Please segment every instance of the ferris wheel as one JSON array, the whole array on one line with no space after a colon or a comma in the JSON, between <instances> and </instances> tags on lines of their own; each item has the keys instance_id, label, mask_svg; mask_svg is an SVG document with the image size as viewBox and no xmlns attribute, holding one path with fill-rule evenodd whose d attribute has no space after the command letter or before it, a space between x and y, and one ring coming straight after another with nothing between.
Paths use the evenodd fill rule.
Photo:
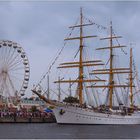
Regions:
<instances>
[{"instance_id":1,"label":"ferris wheel","mask_svg":"<svg viewBox=\"0 0 140 140\"><path fill-rule=\"evenodd\" d=\"M14 103L13 102L14 100L18 98L19 99L20 97L25 95L25 92L28 87L29 80L30 74L29 62L27 57L26 54L21 46L17 43L12 41L4 40L0 40L0 96L6 100L6 102Z\"/></svg>"}]
</instances>

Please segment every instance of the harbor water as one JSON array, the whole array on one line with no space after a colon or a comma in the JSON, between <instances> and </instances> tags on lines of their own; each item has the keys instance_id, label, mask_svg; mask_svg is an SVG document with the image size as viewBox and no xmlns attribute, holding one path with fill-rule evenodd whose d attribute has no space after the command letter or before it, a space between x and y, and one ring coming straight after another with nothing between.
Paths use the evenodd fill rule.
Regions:
<instances>
[{"instance_id":1,"label":"harbor water","mask_svg":"<svg viewBox=\"0 0 140 140\"><path fill-rule=\"evenodd\" d=\"M109 138L129 139L136 138L140 139L140 125L65 125L53 123L1 123L0 126L0 139L9 139L7 138L14 139L27 139L25 138L32 139L57 139L83 139L104 138L111 139Z\"/></svg>"}]
</instances>

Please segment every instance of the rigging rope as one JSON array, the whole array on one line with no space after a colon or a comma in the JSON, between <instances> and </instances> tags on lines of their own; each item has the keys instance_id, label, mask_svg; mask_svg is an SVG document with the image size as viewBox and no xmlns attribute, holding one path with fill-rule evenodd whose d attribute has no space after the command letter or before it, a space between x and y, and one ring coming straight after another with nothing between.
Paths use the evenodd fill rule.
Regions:
<instances>
[{"instance_id":1,"label":"rigging rope","mask_svg":"<svg viewBox=\"0 0 140 140\"><path fill-rule=\"evenodd\" d=\"M98 102L96 98L94 89L92 88L91 87L92 94L94 98L96 106L98 106ZM85 56L85 61L89 61L88 60L87 56L91 56L87 53L89 52L85 49L84 48ZM88 75L89 78L87 79L92 79L92 76L89 74ZM88 74L89 73L90 73L89 67L87 67ZM89 60L91 60L90 57ZM90 84L91 86L91 81ZM87 89L87 91L88 91L88 90Z\"/></svg>"},{"instance_id":2,"label":"rigging rope","mask_svg":"<svg viewBox=\"0 0 140 140\"><path fill-rule=\"evenodd\" d=\"M127 51L126 53L122 47L121 50L125 55L127 55ZM117 38L114 39L117 41L117 42L119 46L121 46ZM113 31L115 30L112 31L114 36L116 36L115 32Z\"/></svg>"},{"instance_id":3,"label":"rigging rope","mask_svg":"<svg viewBox=\"0 0 140 140\"><path fill-rule=\"evenodd\" d=\"M140 81L138 77L138 71L137 71L134 59L133 60L133 66L135 74L136 82L138 88L137 90L135 86L135 93L132 95L137 95L137 100L140 101L140 96L139 98L140 94L140 85L139 87ZM134 81L134 76L133 79Z\"/></svg>"},{"instance_id":4,"label":"rigging rope","mask_svg":"<svg viewBox=\"0 0 140 140\"><path fill-rule=\"evenodd\" d=\"M35 87L35 88L41 84L42 82L50 72L53 66L56 62L64 49L66 45L67 41L64 41L64 43L63 47L59 50L58 54L55 58L54 60L49 67L47 72L44 74L39 82ZM73 26L70 32L67 36L66 38L69 38L71 36L74 29L74 28ZM78 19L75 24L76 25L78 21Z\"/></svg>"},{"instance_id":5,"label":"rigging rope","mask_svg":"<svg viewBox=\"0 0 140 140\"><path fill-rule=\"evenodd\" d=\"M88 21L90 23L96 26L97 28L106 30L107 28L107 27L100 25L85 17L83 18Z\"/></svg>"},{"instance_id":6,"label":"rigging rope","mask_svg":"<svg viewBox=\"0 0 140 140\"><path fill-rule=\"evenodd\" d=\"M96 23L91 20L87 19L89 18L84 17L86 20L95 25L96 25L96 27L100 29L107 30L107 27L101 25ZM126 53L122 47L121 50L125 55L127 55L127 51ZM120 44L117 38L114 39L117 41L117 42L120 47ZM112 31L114 36L116 35L114 31Z\"/></svg>"}]
</instances>

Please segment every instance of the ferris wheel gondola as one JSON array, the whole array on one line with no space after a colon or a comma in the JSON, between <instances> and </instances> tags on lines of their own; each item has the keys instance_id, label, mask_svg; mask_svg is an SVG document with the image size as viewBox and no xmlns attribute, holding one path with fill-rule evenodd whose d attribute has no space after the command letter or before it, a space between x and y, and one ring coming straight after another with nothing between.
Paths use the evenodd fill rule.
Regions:
<instances>
[{"instance_id":1,"label":"ferris wheel gondola","mask_svg":"<svg viewBox=\"0 0 140 140\"><path fill-rule=\"evenodd\" d=\"M20 97L25 95L25 92L28 87L29 79L30 75L30 71L29 62L25 52L21 46L17 43L12 41L4 40L0 40L0 92L1 96L7 100L9 102L13 102L13 100Z\"/></svg>"}]
</instances>

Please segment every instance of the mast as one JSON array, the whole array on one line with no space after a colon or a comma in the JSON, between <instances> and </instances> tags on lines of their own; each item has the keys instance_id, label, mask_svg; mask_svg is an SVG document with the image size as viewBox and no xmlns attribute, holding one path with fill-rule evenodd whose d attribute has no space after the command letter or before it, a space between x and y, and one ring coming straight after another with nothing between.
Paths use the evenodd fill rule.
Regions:
<instances>
[{"instance_id":1,"label":"mast","mask_svg":"<svg viewBox=\"0 0 140 140\"><path fill-rule=\"evenodd\" d=\"M78 25L70 26L69 28L75 29L73 28L79 28L80 32L80 35L78 37L74 37L70 38L70 37L64 39L65 41L70 40L79 40L79 61L75 62L71 62L61 63L58 68L78 68L79 72L78 74L78 78L75 80L70 80L72 79L66 80L61 80L60 82L60 80L53 82L56 83L76 83L78 84L78 88L79 104L82 105L83 103L83 83L86 82L104 82L107 80L95 79L84 79L84 70L83 72L84 67L96 66L103 65L105 64L100 60L95 60L83 61L83 39L94 38L92 37L96 37L98 36L94 35L83 36L83 27L89 26L91 25L95 25L92 23L83 23L83 17L82 8L80 8L80 24Z\"/></svg>"},{"instance_id":2,"label":"mast","mask_svg":"<svg viewBox=\"0 0 140 140\"><path fill-rule=\"evenodd\" d=\"M47 75L47 80L48 88L47 92L48 90L47 94L47 98L49 101L50 97L50 93L49 82L49 75Z\"/></svg>"},{"instance_id":3,"label":"mast","mask_svg":"<svg viewBox=\"0 0 140 140\"><path fill-rule=\"evenodd\" d=\"M58 101L61 101L61 91L60 82L58 84ZM58 77L58 81L60 81L60 76Z\"/></svg>"},{"instance_id":4,"label":"mast","mask_svg":"<svg viewBox=\"0 0 140 140\"><path fill-rule=\"evenodd\" d=\"M112 42L112 20L110 23L110 68L109 81L109 86L110 84L109 89L109 105L111 109L112 107L112 103L113 89L114 82L113 77L113 71L112 73L113 69L112 71L113 67L113 52L112 45L113 47Z\"/></svg>"},{"instance_id":5,"label":"mast","mask_svg":"<svg viewBox=\"0 0 140 140\"><path fill-rule=\"evenodd\" d=\"M81 24L80 29L80 49L79 64L79 81L81 82L77 83L80 85L78 85L79 89L79 102L81 106L83 102L83 92L82 94L83 90L83 62L82 64L83 60L83 37L82 39L83 34L83 30L82 26L83 22L83 17L82 8L80 8L80 26Z\"/></svg>"},{"instance_id":6,"label":"mast","mask_svg":"<svg viewBox=\"0 0 140 140\"><path fill-rule=\"evenodd\" d=\"M133 74L132 66L132 62L133 58L132 53L132 48L130 48L130 107L133 108L133 77L132 72Z\"/></svg>"},{"instance_id":7,"label":"mast","mask_svg":"<svg viewBox=\"0 0 140 140\"><path fill-rule=\"evenodd\" d=\"M108 47L98 48L95 50L109 50L109 61L110 59L109 68L107 69L100 69L92 70L94 71L89 74L93 74L95 75L104 74L109 74L109 85L99 85L87 86L87 88L108 88L109 90L109 107L112 108L112 105L113 89L116 88L129 87L130 89L131 94L130 95L130 101L132 105L133 96L132 93L132 87L134 87L134 86L132 82L132 53L131 51L130 63L130 67L128 68L114 68L113 65L113 57L114 59L113 51L114 49L118 49L123 47L127 47L123 45L114 46L113 43L113 39L121 38L121 36L116 36L113 32L112 26L112 22L110 22L110 36L108 37L102 38L99 40L107 40L105 39L109 40L109 45ZM123 84L118 84L114 83L114 74L127 74L129 73L130 75L130 81L131 81L129 85L124 84L122 85Z\"/></svg>"},{"instance_id":8,"label":"mast","mask_svg":"<svg viewBox=\"0 0 140 140\"><path fill-rule=\"evenodd\" d=\"M69 86L69 95L71 98L72 94L71 87L72 85L70 81ZM71 77L69 80L71 81Z\"/></svg>"}]
</instances>

